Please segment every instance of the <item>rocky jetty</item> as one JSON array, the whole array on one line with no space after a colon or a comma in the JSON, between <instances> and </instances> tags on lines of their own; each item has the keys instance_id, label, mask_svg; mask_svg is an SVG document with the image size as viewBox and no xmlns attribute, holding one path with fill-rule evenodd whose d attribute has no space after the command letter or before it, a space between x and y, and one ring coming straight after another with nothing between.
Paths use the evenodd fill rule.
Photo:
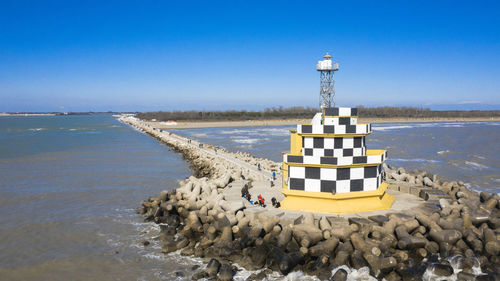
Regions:
<instances>
[{"instance_id":1,"label":"rocky jetty","mask_svg":"<svg viewBox=\"0 0 500 281\"><path fill-rule=\"evenodd\" d=\"M256 271L248 280L261 280L271 271L278 271L285 275L292 271L301 270L322 280L347 280L347 272L337 267L344 265L357 269L368 267L371 275L380 280L420 280L424 277L430 280L445 280L453 278L460 280L500 280L500 196L484 192L478 193L470 190L461 182L441 182L437 176L422 172L408 172L401 168L395 170L385 165L384 170L390 190L411 194L421 198L423 203L419 209L406 212L390 212L364 216L340 216L285 211L270 207L262 208L249 204L248 200L230 194L227 190L249 188L248 184L266 179L271 170L279 170L279 164L268 160L254 158L249 154L224 152L224 157L206 153L206 145L193 145L192 141L147 126L136 119L121 119L162 140L174 150L180 152L191 164L195 175L181 182L179 187L171 191L164 191L158 196L148 198L138 211L146 220L160 224L161 232L159 239L163 242L163 253L177 252L183 255L191 255L207 259L207 267L194 273L192 279L232 280L238 265ZM261 163L262 171L253 169L257 163ZM221 149L210 146L210 150ZM234 162L228 155L239 161Z\"/></svg>"}]
</instances>

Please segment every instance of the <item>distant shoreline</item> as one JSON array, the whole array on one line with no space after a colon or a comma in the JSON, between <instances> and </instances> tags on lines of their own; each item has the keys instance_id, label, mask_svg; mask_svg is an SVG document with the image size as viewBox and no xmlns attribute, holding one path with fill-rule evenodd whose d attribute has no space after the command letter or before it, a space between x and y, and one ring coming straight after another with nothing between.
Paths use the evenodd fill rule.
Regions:
<instances>
[{"instance_id":1,"label":"distant shoreline","mask_svg":"<svg viewBox=\"0 0 500 281\"><path fill-rule=\"evenodd\" d=\"M278 119L276 120L258 120L236 121L180 121L175 124L177 125L168 125L160 121L149 121L141 120L145 123L155 128L168 129L181 129L204 128L235 127L246 127L269 126L296 125L297 124L306 124L310 123L311 119ZM417 123L426 122L430 123L435 122L483 122L500 121L500 117L483 118L472 117L468 118L359 118L358 123Z\"/></svg>"},{"instance_id":2,"label":"distant shoreline","mask_svg":"<svg viewBox=\"0 0 500 281\"><path fill-rule=\"evenodd\" d=\"M19 116L55 116L58 114L52 113L0 113L0 117L4 117Z\"/></svg>"}]
</instances>

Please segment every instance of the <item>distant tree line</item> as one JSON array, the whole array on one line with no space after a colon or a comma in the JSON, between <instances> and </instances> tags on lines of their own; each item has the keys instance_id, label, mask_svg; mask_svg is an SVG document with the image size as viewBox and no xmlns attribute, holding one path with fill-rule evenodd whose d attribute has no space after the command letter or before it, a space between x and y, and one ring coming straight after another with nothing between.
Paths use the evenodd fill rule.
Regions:
<instances>
[{"instance_id":1,"label":"distant tree line","mask_svg":"<svg viewBox=\"0 0 500 281\"><path fill-rule=\"evenodd\" d=\"M166 121L170 120L181 121L219 121L226 120L230 121L251 120L288 119L296 119L311 118L321 109L315 108L298 106L294 107L285 108L281 107L267 108L261 111L232 110L222 111L169 111L147 112L135 114L137 118L148 120ZM442 118L485 117L500 117L500 110L480 111L481 110L461 111L437 111L426 108L408 107L371 107L357 106L358 110L358 116L368 118L389 118L393 117L400 118Z\"/></svg>"},{"instance_id":2,"label":"distant tree line","mask_svg":"<svg viewBox=\"0 0 500 281\"><path fill-rule=\"evenodd\" d=\"M369 118L389 118L393 117L414 118L460 118L467 117L471 118L478 117L484 118L485 117L500 117L500 110L472 110L468 111L462 110L431 110L428 108L406 107L371 107L357 106L358 110L358 116Z\"/></svg>"}]
</instances>

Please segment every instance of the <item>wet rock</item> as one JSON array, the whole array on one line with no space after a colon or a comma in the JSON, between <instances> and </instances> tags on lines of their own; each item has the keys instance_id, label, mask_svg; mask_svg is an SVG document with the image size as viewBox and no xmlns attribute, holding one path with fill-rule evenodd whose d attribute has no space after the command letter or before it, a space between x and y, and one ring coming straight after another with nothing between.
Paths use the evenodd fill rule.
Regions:
<instances>
[{"instance_id":1,"label":"wet rock","mask_svg":"<svg viewBox=\"0 0 500 281\"><path fill-rule=\"evenodd\" d=\"M267 276L266 272L265 270L259 271L261 272L251 274L246 280L247 281L257 281L264 280Z\"/></svg>"},{"instance_id":2,"label":"wet rock","mask_svg":"<svg viewBox=\"0 0 500 281\"><path fill-rule=\"evenodd\" d=\"M474 274L466 273L462 271L457 274L457 280L460 281L475 281L476 279L476 278Z\"/></svg>"},{"instance_id":3,"label":"wet rock","mask_svg":"<svg viewBox=\"0 0 500 281\"><path fill-rule=\"evenodd\" d=\"M204 278L206 278L208 276L206 272L204 271L198 271L194 273L191 278L193 280L198 280Z\"/></svg>"},{"instance_id":4,"label":"wet rock","mask_svg":"<svg viewBox=\"0 0 500 281\"><path fill-rule=\"evenodd\" d=\"M347 271L341 268L334 273L330 280L331 281L346 281L347 279L348 274Z\"/></svg>"},{"instance_id":5,"label":"wet rock","mask_svg":"<svg viewBox=\"0 0 500 281\"><path fill-rule=\"evenodd\" d=\"M428 268L429 272L433 273L435 275L440 277L447 276L451 276L453 273L454 272L452 267L449 265L448 265L437 263L433 264L431 264Z\"/></svg>"},{"instance_id":6,"label":"wet rock","mask_svg":"<svg viewBox=\"0 0 500 281\"><path fill-rule=\"evenodd\" d=\"M492 273L488 274L476 276L476 281L499 281L500 279L500 274L496 273Z\"/></svg>"},{"instance_id":7,"label":"wet rock","mask_svg":"<svg viewBox=\"0 0 500 281\"><path fill-rule=\"evenodd\" d=\"M390 273L384 276L384 280L389 281L398 281L402 280L401 276L398 275L395 271L391 271Z\"/></svg>"},{"instance_id":8,"label":"wet rock","mask_svg":"<svg viewBox=\"0 0 500 281\"><path fill-rule=\"evenodd\" d=\"M185 277L185 273L180 271L176 271L175 274L176 277Z\"/></svg>"},{"instance_id":9,"label":"wet rock","mask_svg":"<svg viewBox=\"0 0 500 281\"><path fill-rule=\"evenodd\" d=\"M217 259L212 258L209 262L206 267L205 272L209 277L215 277L219 271L221 264Z\"/></svg>"},{"instance_id":10,"label":"wet rock","mask_svg":"<svg viewBox=\"0 0 500 281\"><path fill-rule=\"evenodd\" d=\"M219 270L219 272L217 276L217 280L220 281L229 281L233 280L233 274L232 267L228 264L222 264Z\"/></svg>"}]
</instances>

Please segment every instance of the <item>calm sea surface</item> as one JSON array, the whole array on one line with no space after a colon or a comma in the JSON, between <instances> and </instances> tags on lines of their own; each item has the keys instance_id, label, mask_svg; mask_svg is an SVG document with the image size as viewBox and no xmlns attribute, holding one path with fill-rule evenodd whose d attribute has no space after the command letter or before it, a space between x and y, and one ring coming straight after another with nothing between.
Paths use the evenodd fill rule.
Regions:
<instances>
[{"instance_id":1,"label":"calm sea surface","mask_svg":"<svg viewBox=\"0 0 500 281\"><path fill-rule=\"evenodd\" d=\"M0 280L188 280L193 266L202 265L201 260L173 254L166 255L160 254L160 244L153 239L158 233L158 227L151 223L144 223L134 210L142 200L163 190L175 188L178 182L191 174L187 162L154 139L120 123L110 115L82 116L0 117ZM385 148L389 150L390 164L411 169L420 168L436 172L446 179L462 180L477 189L486 189L498 192L500 184L500 145L500 123L495 122L479 123L442 123L374 124L374 133L367 138L368 148ZM197 129L176 130L177 133L233 150L246 151L257 156L280 161L282 151L288 151L290 126L273 127ZM153 243L147 248L141 244L145 239ZM241 271L238 276L245 277L249 273Z\"/></svg>"},{"instance_id":2,"label":"calm sea surface","mask_svg":"<svg viewBox=\"0 0 500 281\"><path fill-rule=\"evenodd\" d=\"M0 280L173 280L176 276L175 271L188 272L197 261L179 257L163 256L153 238L157 235L158 229L154 224L144 223L134 210L148 196L157 195L161 190L176 187L178 181L190 175L188 165L165 145L120 123L110 115L93 115L89 116L6 117L0 117ZM145 247L140 243L146 239L153 242L152 246Z\"/></svg>"}]
</instances>

